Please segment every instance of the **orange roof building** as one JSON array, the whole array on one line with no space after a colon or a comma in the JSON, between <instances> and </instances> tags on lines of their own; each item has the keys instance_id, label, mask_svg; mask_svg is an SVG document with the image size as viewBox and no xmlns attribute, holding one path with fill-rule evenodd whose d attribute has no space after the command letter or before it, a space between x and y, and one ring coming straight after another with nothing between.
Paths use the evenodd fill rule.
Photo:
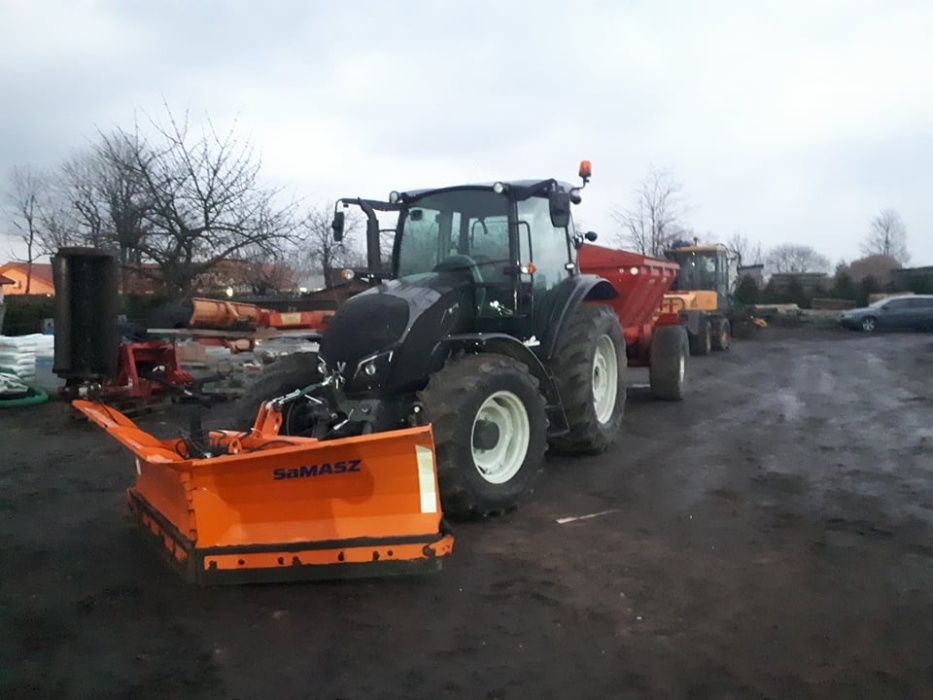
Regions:
<instances>
[{"instance_id":1,"label":"orange roof building","mask_svg":"<svg viewBox=\"0 0 933 700\"><path fill-rule=\"evenodd\" d=\"M27 294L27 278L28 280L29 294L54 296L54 288L51 263L33 263L30 276L27 263L19 262L11 262L0 266L0 276L8 279L12 283L4 283L3 293L10 296Z\"/></svg>"}]
</instances>

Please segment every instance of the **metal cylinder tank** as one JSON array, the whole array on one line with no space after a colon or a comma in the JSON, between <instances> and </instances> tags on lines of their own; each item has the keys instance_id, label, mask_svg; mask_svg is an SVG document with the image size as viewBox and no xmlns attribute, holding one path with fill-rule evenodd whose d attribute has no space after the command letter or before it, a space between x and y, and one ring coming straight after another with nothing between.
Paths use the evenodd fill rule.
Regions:
<instances>
[{"instance_id":1,"label":"metal cylinder tank","mask_svg":"<svg viewBox=\"0 0 933 700\"><path fill-rule=\"evenodd\" d=\"M81 379L91 380L114 376L116 369L118 346L117 315L117 265L114 256L98 249L88 248L62 248L52 259L53 276L55 289L55 346L53 371L59 376L70 380Z\"/></svg>"}]
</instances>

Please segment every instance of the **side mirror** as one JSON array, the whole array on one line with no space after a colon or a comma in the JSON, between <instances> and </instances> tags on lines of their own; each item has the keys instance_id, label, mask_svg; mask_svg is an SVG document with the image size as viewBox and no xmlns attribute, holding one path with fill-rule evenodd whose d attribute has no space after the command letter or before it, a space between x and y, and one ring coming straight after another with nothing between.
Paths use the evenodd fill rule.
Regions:
<instances>
[{"instance_id":1,"label":"side mirror","mask_svg":"<svg viewBox=\"0 0 933 700\"><path fill-rule=\"evenodd\" d=\"M549 212L552 225L556 228L566 228L570 223L570 213L571 199L568 193L557 191L549 193Z\"/></svg>"},{"instance_id":2,"label":"side mirror","mask_svg":"<svg viewBox=\"0 0 933 700\"><path fill-rule=\"evenodd\" d=\"M584 234L585 239L589 242L595 242L598 238L597 233L593 231L589 231Z\"/></svg>"},{"instance_id":3,"label":"side mirror","mask_svg":"<svg viewBox=\"0 0 933 700\"><path fill-rule=\"evenodd\" d=\"M341 211L335 211L332 225L333 237L336 242L341 242L344 235L345 217L345 213Z\"/></svg>"}]
</instances>

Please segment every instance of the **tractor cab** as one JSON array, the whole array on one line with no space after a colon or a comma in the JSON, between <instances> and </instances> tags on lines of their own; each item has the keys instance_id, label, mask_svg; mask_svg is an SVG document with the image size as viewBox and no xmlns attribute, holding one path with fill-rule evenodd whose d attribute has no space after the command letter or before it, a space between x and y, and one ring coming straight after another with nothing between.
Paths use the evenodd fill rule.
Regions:
<instances>
[{"instance_id":1,"label":"tractor cab","mask_svg":"<svg viewBox=\"0 0 933 700\"><path fill-rule=\"evenodd\" d=\"M384 290L422 288L446 291L450 286L469 287L470 321L462 331L507 333L523 339L539 335L552 307L563 295L560 291L578 271L575 252L585 240L595 240L595 233L576 234L570 211L572 203L579 203L581 187L551 179L500 182L391 193L387 201L344 199L337 201L333 225L335 238L342 239L346 208L358 205L367 219L367 256L369 277ZM381 229L378 218L383 211L397 215L395 229ZM386 232L393 235L391 258L385 258L381 248ZM586 161L580 171L584 187L590 171Z\"/></svg>"},{"instance_id":2,"label":"tractor cab","mask_svg":"<svg viewBox=\"0 0 933 700\"><path fill-rule=\"evenodd\" d=\"M673 287L674 292L705 292L716 305L706 310L727 309L734 289L737 275L737 260L725 246L719 245L676 244L665 252L665 257L679 264L680 268L677 279Z\"/></svg>"}]
</instances>

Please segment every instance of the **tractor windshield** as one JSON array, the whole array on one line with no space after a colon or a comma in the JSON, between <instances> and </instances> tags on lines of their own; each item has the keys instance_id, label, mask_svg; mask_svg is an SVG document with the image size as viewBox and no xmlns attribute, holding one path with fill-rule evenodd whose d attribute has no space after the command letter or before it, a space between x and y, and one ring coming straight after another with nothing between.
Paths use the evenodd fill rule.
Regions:
<instances>
[{"instance_id":1,"label":"tractor windshield","mask_svg":"<svg viewBox=\"0 0 933 700\"><path fill-rule=\"evenodd\" d=\"M509 202L506 197L488 190L460 189L440 192L426 195L409 204L400 217L395 246L395 264L397 277L430 272L437 268L474 270L486 282L498 281L511 261L508 220Z\"/></svg>"},{"instance_id":2,"label":"tractor windshield","mask_svg":"<svg viewBox=\"0 0 933 700\"><path fill-rule=\"evenodd\" d=\"M677 283L677 289L686 291L691 290L714 290L718 288L717 254L713 253L684 252L674 254L675 261L680 265Z\"/></svg>"}]
</instances>

